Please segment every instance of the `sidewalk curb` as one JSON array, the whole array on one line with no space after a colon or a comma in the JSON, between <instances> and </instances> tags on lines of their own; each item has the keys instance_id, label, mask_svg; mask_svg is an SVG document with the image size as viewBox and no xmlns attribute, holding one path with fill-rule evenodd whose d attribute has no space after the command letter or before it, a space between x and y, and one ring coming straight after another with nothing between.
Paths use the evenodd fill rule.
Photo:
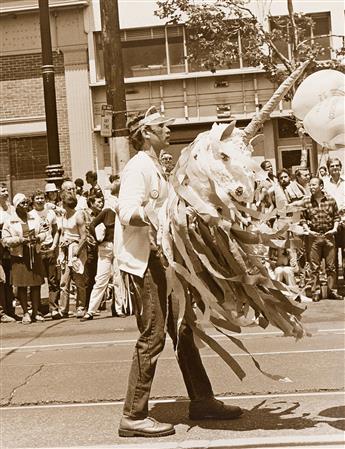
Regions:
<instances>
[{"instance_id":1,"label":"sidewalk curb","mask_svg":"<svg viewBox=\"0 0 345 449\"><path fill-rule=\"evenodd\" d=\"M327 449L344 448L345 440L340 434L328 435L314 435L316 436L305 435L274 437L242 438L218 440L190 440L178 442L159 442L155 443L150 438L148 442L136 444L107 445L87 446L73 446L73 449L306 449L310 448L319 449ZM57 449L71 449L71 447L60 447ZM32 448L24 448L27 449L34 449Z\"/></svg>"}]
</instances>

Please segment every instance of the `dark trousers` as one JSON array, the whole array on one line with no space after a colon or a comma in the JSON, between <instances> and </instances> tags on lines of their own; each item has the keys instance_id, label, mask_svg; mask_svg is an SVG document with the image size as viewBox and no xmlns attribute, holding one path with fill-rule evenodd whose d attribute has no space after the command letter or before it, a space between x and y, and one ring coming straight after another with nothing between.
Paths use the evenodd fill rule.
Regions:
<instances>
[{"instance_id":1,"label":"dark trousers","mask_svg":"<svg viewBox=\"0 0 345 449\"><path fill-rule=\"evenodd\" d=\"M44 268L44 277L46 277L48 281L49 295L49 307L50 311L57 311L60 295L60 283L58 278L57 265L57 252L48 250L41 252L43 266Z\"/></svg>"},{"instance_id":2,"label":"dark trousers","mask_svg":"<svg viewBox=\"0 0 345 449\"><path fill-rule=\"evenodd\" d=\"M127 392L123 414L133 419L143 419L147 417L149 396L158 358L164 348L166 337L165 326L172 340L177 358L189 396L191 400L200 400L213 397L213 393L211 385L201 360L199 351L195 345L191 328L185 322L180 326L178 339L176 323L178 314L178 302L172 298L167 301L166 294L167 287L164 267L155 253L151 252L147 270L143 279L134 275L134 281L140 305L136 309L137 322L140 333L135 349L129 377Z\"/></svg>"},{"instance_id":3,"label":"dark trousers","mask_svg":"<svg viewBox=\"0 0 345 449\"><path fill-rule=\"evenodd\" d=\"M91 258L86 262L85 266L85 270L87 274L88 282L87 280L86 295L86 301L85 305L86 309L88 309L90 300L91 293L93 289L95 283L95 279L97 272L98 255L93 253L92 258Z\"/></svg>"},{"instance_id":4,"label":"dark trousers","mask_svg":"<svg viewBox=\"0 0 345 449\"><path fill-rule=\"evenodd\" d=\"M339 275L341 272L343 277L345 280L345 222L342 222L338 228L338 229L337 233L335 237L336 249L336 263ZM342 264L340 267L339 262L338 255L338 251L339 247L341 250L342 258Z\"/></svg>"},{"instance_id":5,"label":"dark trousers","mask_svg":"<svg viewBox=\"0 0 345 449\"><path fill-rule=\"evenodd\" d=\"M4 258L2 262L3 269L5 273L6 279L6 281L3 286L3 300L2 305L4 312L8 315L13 317L15 314L15 309L13 305L14 296L13 293L13 288L11 284L11 262L10 258Z\"/></svg>"},{"instance_id":6,"label":"dark trousers","mask_svg":"<svg viewBox=\"0 0 345 449\"><path fill-rule=\"evenodd\" d=\"M327 277L328 289L328 293L336 288L336 273L335 258L336 254L335 245L335 239L333 235L325 236L321 235L319 236L310 236L309 259L311 270L311 290L313 294L319 288L319 276L322 259L325 258L325 268Z\"/></svg>"}]
</instances>

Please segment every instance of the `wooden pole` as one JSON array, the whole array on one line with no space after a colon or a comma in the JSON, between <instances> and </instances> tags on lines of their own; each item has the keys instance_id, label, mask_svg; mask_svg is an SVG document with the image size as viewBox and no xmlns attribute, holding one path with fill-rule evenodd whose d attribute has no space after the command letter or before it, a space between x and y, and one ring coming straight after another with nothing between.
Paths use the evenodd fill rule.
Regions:
<instances>
[{"instance_id":1,"label":"wooden pole","mask_svg":"<svg viewBox=\"0 0 345 449\"><path fill-rule=\"evenodd\" d=\"M102 37L104 58L107 104L112 106L113 112L113 129L112 136L109 140L111 155L112 165L114 173L119 173L122 169L129 159L128 132L126 125L127 118L123 63L121 40L121 35L119 21L118 0L100 0L102 27Z\"/></svg>"}]
</instances>

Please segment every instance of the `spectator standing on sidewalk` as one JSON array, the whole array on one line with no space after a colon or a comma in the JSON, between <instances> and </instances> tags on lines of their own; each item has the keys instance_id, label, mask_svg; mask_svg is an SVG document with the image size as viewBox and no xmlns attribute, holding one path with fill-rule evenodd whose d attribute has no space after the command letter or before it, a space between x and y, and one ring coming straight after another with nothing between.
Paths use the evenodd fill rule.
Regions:
<instances>
[{"instance_id":1,"label":"spectator standing on sidewalk","mask_svg":"<svg viewBox=\"0 0 345 449\"><path fill-rule=\"evenodd\" d=\"M75 194L67 192L66 190L62 192L62 201L65 212L61 222L61 231L59 254L59 262L61 266L61 281L60 285L61 291L60 304L61 308L60 312L62 316L68 318L70 299L69 290L72 279L76 286L77 291L76 302L76 317L81 318L85 312L86 297L87 275L85 272L85 265L87 258L86 228L84 212L76 210L77 200Z\"/></svg>"},{"instance_id":2,"label":"spectator standing on sidewalk","mask_svg":"<svg viewBox=\"0 0 345 449\"><path fill-rule=\"evenodd\" d=\"M95 279L97 271L98 251L98 243L97 241L90 231L89 227L91 222L100 214L103 209L104 205L104 198L102 193L99 192L95 195L90 196L87 200L88 208L84 212L87 236L87 261L85 267L85 271L87 274L88 279L86 291L86 308L88 310L91 293L95 283Z\"/></svg>"},{"instance_id":3,"label":"spectator standing on sidewalk","mask_svg":"<svg viewBox=\"0 0 345 449\"><path fill-rule=\"evenodd\" d=\"M166 329L171 336L190 399L189 413L190 419L231 419L239 417L243 411L238 407L227 406L214 398L211 385L194 342L192 329L184 322L180 325L178 337L177 332L178 301L172 297L167 298L167 283L164 265L156 242L154 229L151 223L157 220L158 213L167 197L169 187L158 159L160 151L169 145L170 129L166 126L170 123L153 106L143 115L135 117L129 124L130 140L137 153L126 165L122 173L119 197L119 216L121 224L117 220L115 227L115 239L120 269L129 274L136 291L135 297L137 322L140 333L133 356L123 414L119 428L119 435L129 437L142 436L147 437L152 436L159 437L173 434L175 430L171 424L160 423L148 415L148 403L158 357L163 350L166 337Z\"/></svg>"},{"instance_id":4,"label":"spectator standing on sidewalk","mask_svg":"<svg viewBox=\"0 0 345 449\"><path fill-rule=\"evenodd\" d=\"M76 196L78 201L76 209L79 210L84 210L88 208L87 204L87 200L85 195L84 194L84 189L83 191L84 186L84 182L83 179L79 178L77 178L74 182L76 190Z\"/></svg>"},{"instance_id":5,"label":"spectator standing on sidewalk","mask_svg":"<svg viewBox=\"0 0 345 449\"><path fill-rule=\"evenodd\" d=\"M46 229L46 238L41 244L41 250L42 262L44 270L44 277L47 278L49 291L49 310L53 320L61 318L59 311L60 288L57 270L57 261L59 236L57 228L57 218L54 210L45 208L45 197L43 192L37 189L32 196L32 204L33 208L29 213L29 215L39 221L42 227Z\"/></svg>"},{"instance_id":6,"label":"spectator standing on sidewalk","mask_svg":"<svg viewBox=\"0 0 345 449\"><path fill-rule=\"evenodd\" d=\"M318 170L319 177L323 179L325 183L326 179L327 181L328 175L328 171L326 166L320 166Z\"/></svg>"},{"instance_id":7,"label":"spectator standing on sidewalk","mask_svg":"<svg viewBox=\"0 0 345 449\"><path fill-rule=\"evenodd\" d=\"M309 236L310 239L308 259L311 266L311 275L310 286L313 300L318 301L320 298L319 274L321 270L321 263L323 257L325 260L325 268L327 276L328 288L327 298L332 299L343 299L336 291L335 245L335 237L340 219L336 200L323 192L323 181L319 178L313 177L310 181L310 186L311 196L305 198L302 224L305 231Z\"/></svg>"},{"instance_id":8,"label":"spectator standing on sidewalk","mask_svg":"<svg viewBox=\"0 0 345 449\"><path fill-rule=\"evenodd\" d=\"M58 194L59 192L55 184L56 183L47 183L45 186L46 208L55 210L57 208L59 201L59 196Z\"/></svg>"},{"instance_id":9,"label":"spectator standing on sidewalk","mask_svg":"<svg viewBox=\"0 0 345 449\"><path fill-rule=\"evenodd\" d=\"M0 240L0 322L2 323L6 323L15 322L16 320L12 317L7 314L6 313L6 300L5 302L6 294L5 289L6 281L6 277L5 272L3 268L3 259L4 247L2 246L1 237Z\"/></svg>"},{"instance_id":10,"label":"spectator standing on sidewalk","mask_svg":"<svg viewBox=\"0 0 345 449\"><path fill-rule=\"evenodd\" d=\"M114 240L114 230L116 211L110 208L105 208L91 221L89 228L90 234L99 242L98 247L97 274L96 272L95 282L90 297L89 307L87 312L81 320L82 321L92 320L94 315L98 309L105 294L111 277L113 274L114 248L113 242ZM116 295L114 299L115 301L115 311L117 316L124 316L122 309L122 305L121 298ZM112 186L112 195L118 194L120 184L119 182L115 182L117 189L115 190Z\"/></svg>"},{"instance_id":11,"label":"spectator standing on sidewalk","mask_svg":"<svg viewBox=\"0 0 345 449\"><path fill-rule=\"evenodd\" d=\"M15 208L15 214L4 225L2 234L4 245L10 248L12 267L12 278L13 286L17 287L17 295L23 310L22 324L29 324L33 321L45 321L38 313L41 298L40 295L41 286L44 282L42 261L40 251L40 244L46 239L46 232L38 220L28 214L29 206L29 200L23 193L17 193L13 199L13 204ZM28 287L30 287L30 297L32 305L32 316L29 315L27 299Z\"/></svg>"},{"instance_id":12,"label":"spectator standing on sidewalk","mask_svg":"<svg viewBox=\"0 0 345 449\"><path fill-rule=\"evenodd\" d=\"M303 199L308 192L308 189L307 189L310 178L309 169L297 169L295 174L296 178L295 180L289 179L289 183L285 186L284 190L288 203L300 204ZM303 184L299 183L302 182Z\"/></svg>"},{"instance_id":13,"label":"spectator standing on sidewalk","mask_svg":"<svg viewBox=\"0 0 345 449\"><path fill-rule=\"evenodd\" d=\"M96 172L92 171L88 171L85 176L86 182L91 185L90 189L88 193L88 196L95 196L102 195L103 197L103 193L101 188L98 184L98 177Z\"/></svg>"},{"instance_id":14,"label":"spectator standing on sidewalk","mask_svg":"<svg viewBox=\"0 0 345 449\"><path fill-rule=\"evenodd\" d=\"M308 168L301 167L295 170L295 180L290 184L292 184L302 192L304 198L305 195L310 195L309 183L311 178L310 171Z\"/></svg>"},{"instance_id":15,"label":"spectator standing on sidewalk","mask_svg":"<svg viewBox=\"0 0 345 449\"><path fill-rule=\"evenodd\" d=\"M341 249L342 265L343 277L345 280L345 177L341 175L342 164L339 158L331 158L327 160L327 165L329 172L329 178L325 182L324 191L331 196L336 200L340 216L340 224L337 232L335 236L337 256L338 256L338 250Z\"/></svg>"},{"instance_id":16,"label":"spectator standing on sidewalk","mask_svg":"<svg viewBox=\"0 0 345 449\"><path fill-rule=\"evenodd\" d=\"M13 305L14 298L13 289L11 281L11 259L9 249L3 246L1 238L2 234L2 230L4 223L10 219L15 213L15 208L11 204L9 200L9 193L6 184L2 183L0 185L0 251L2 251L2 268L4 272L4 280L2 287L2 292L3 310L6 315L17 320L21 320L15 313L15 309Z\"/></svg>"}]
</instances>

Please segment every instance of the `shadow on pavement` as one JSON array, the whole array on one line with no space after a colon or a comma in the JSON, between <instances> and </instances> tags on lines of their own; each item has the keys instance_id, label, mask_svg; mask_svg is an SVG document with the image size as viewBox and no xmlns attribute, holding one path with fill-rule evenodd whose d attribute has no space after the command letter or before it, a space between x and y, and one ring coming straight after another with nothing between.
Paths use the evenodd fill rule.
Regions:
<instances>
[{"instance_id":1,"label":"shadow on pavement","mask_svg":"<svg viewBox=\"0 0 345 449\"><path fill-rule=\"evenodd\" d=\"M320 420L319 422L321 422L326 423L335 428L339 430L345 431L345 406L339 406L335 407L332 407L324 410L319 413L319 417L320 416L328 418L337 419L334 421L328 421L330 420L324 421Z\"/></svg>"},{"instance_id":2,"label":"shadow on pavement","mask_svg":"<svg viewBox=\"0 0 345 449\"><path fill-rule=\"evenodd\" d=\"M269 403L265 400L256 405L251 409L243 409L244 412L240 419L227 421L223 420L211 420L191 421L188 417L188 402L170 404L159 403L154 405L149 414L159 421L170 423L174 425L184 424L192 428L197 426L201 428L215 430L249 431L254 430L273 430L290 429L299 430L313 428L322 422L340 430L344 430L345 422L344 415L345 407L343 406L329 408L322 411L317 415L312 416L308 413L298 414L299 402L295 402L277 401ZM326 420L318 418L319 416L330 418Z\"/></svg>"}]
</instances>

